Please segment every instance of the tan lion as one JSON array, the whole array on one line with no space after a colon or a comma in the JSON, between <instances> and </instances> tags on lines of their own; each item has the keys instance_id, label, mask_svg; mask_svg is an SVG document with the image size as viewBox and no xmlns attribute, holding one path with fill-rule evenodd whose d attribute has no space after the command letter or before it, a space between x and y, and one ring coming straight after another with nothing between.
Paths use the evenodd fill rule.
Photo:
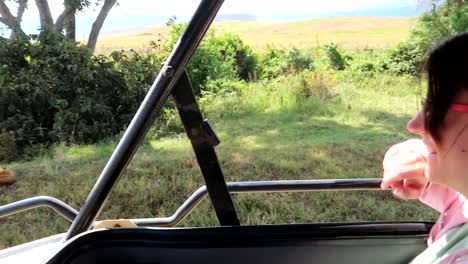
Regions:
<instances>
[{"instance_id":1,"label":"tan lion","mask_svg":"<svg viewBox=\"0 0 468 264\"><path fill-rule=\"evenodd\" d=\"M12 171L4 167L0 166L0 186L2 185L6 185L13 184L16 180L16 174Z\"/></svg>"}]
</instances>

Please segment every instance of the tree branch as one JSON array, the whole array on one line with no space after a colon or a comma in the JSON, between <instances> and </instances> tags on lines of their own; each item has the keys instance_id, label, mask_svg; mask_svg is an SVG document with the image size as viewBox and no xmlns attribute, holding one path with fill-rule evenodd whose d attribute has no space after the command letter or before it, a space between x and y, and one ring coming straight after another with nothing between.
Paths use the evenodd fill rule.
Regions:
<instances>
[{"instance_id":1,"label":"tree branch","mask_svg":"<svg viewBox=\"0 0 468 264\"><path fill-rule=\"evenodd\" d=\"M13 16L10 10L7 5L6 5L4 0L0 0L0 14L2 19L0 21L1 22L10 28L15 35L16 37L20 37L27 38L27 36L22 29L21 30L20 24L17 18Z\"/></svg>"},{"instance_id":2,"label":"tree branch","mask_svg":"<svg viewBox=\"0 0 468 264\"><path fill-rule=\"evenodd\" d=\"M49 6L47 0L36 0L36 4L39 12L40 18L41 26L43 29L48 27L53 28L53 21Z\"/></svg>"},{"instance_id":3,"label":"tree branch","mask_svg":"<svg viewBox=\"0 0 468 264\"><path fill-rule=\"evenodd\" d=\"M18 23L20 23L21 25L23 15L27 7L27 4L28 0L19 0L18 3L19 4L18 8L17 17Z\"/></svg>"},{"instance_id":4,"label":"tree branch","mask_svg":"<svg viewBox=\"0 0 468 264\"><path fill-rule=\"evenodd\" d=\"M65 8L61 14L60 14L55 23L54 28L55 31L60 32L62 31L64 27L65 21L76 13L77 9L77 7L75 7L72 5L71 5L70 1L64 1L64 4Z\"/></svg>"},{"instance_id":5,"label":"tree branch","mask_svg":"<svg viewBox=\"0 0 468 264\"><path fill-rule=\"evenodd\" d=\"M0 14L7 25L13 20L17 20L16 19L12 14L10 11L10 10L7 5L6 5L4 0L0 0Z\"/></svg>"},{"instance_id":6,"label":"tree branch","mask_svg":"<svg viewBox=\"0 0 468 264\"><path fill-rule=\"evenodd\" d=\"M87 48L93 52L94 52L96 45L98 36L105 20L108 14L112 8L115 4L117 0L105 0L103 6L100 11L97 17L95 22L93 23L91 31L88 39Z\"/></svg>"}]
</instances>

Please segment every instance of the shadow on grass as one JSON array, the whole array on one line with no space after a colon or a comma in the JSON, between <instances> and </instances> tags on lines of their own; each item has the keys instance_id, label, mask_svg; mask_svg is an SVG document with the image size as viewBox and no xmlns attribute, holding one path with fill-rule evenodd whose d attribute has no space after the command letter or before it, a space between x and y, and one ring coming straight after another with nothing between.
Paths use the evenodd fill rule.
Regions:
<instances>
[{"instance_id":1,"label":"shadow on grass","mask_svg":"<svg viewBox=\"0 0 468 264\"><path fill-rule=\"evenodd\" d=\"M357 178L380 177L381 163L383 155L390 145L406 138L410 135L402 128L409 117L399 116L384 112L375 112L369 113L370 121L365 124L350 125L333 121L334 117L306 115L284 109L278 112L260 113L245 117L241 120L225 120L220 126L218 130L221 135L222 144L218 147L220 157L228 171L232 169L233 175L227 172L227 177L238 180L255 178L259 179L312 178Z\"/></svg>"},{"instance_id":2,"label":"shadow on grass","mask_svg":"<svg viewBox=\"0 0 468 264\"><path fill-rule=\"evenodd\" d=\"M368 123L337 122L331 114L319 115L300 113L292 109L282 109L275 112L245 114L239 119L225 119L212 124L221 136L222 144L216 149L227 181L294 179L352 178L380 177L382 156L389 144L405 139L408 135L402 128L409 117L383 112L365 112L370 118ZM158 217L171 215L193 191L204 183L188 140L182 136L174 138L161 139L159 144L144 144L140 149L110 196L100 218L125 218ZM417 203L404 203L394 199L386 192L329 192L325 193L282 194L243 194L234 196L236 207L242 223L247 224L381 220L426 220L434 215ZM79 149L70 154L45 160L45 164L29 163L37 167L28 168L28 162L20 166L19 182L14 187L0 190L0 205L35 195L49 195L57 197L77 208L81 206L110 155L109 151L87 150L81 155L88 155L82 159ZM38 211L0 221L5 228L0 229L0 245L9 246L63 231L69 225L50 212ZM216 219L207 199L182 225L188 226L216 225Z\"/></svg>"}]
</instances>

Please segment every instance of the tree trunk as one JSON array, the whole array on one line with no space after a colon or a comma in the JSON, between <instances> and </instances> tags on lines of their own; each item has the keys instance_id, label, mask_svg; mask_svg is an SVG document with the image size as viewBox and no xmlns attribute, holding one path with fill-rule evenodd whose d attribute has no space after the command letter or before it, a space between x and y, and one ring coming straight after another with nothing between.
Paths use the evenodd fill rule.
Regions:
<instances>
[{"instance_id":1,"label":"tree trunk","mask_svg":"<svg viewBox=\"0 0 468 264\"><path fill-rule=\"evenodd\" d=\"M75 28L76 30L75 24L76 20L75 15L73 12L67 19L65 22L65 27L66 35L67 39L73 42L76 42L76 37Z\"/></svg>"},{"instance_id":2,"label":"tree trunk","mask_svg":"<svg viewBox=\"0 0 468 264\"><path fill-rule=\"evenodd\" d=\"M16 39L17 38L22 38L27 39L27 36L23 30L21 29L20 24L17 18L12 15L7 5L6 5L4 0L0 0L0 13L1 17L0 18L0 22L4 24L10 28L14 34Z\"/></svg>"},{"instance_id":3,"label":"tree trunk","mask_svg":"<svg viewBox=\"0 0 468 264\"><path fill-rule=\"evenodd\" d=\"M105 0L105 1L102 8L101 9L95 22L93 23L91 31L88 39L87 48L93 52L94 52L96 45L98 36L105 20L109 12L115 4L117 0Z\"/></svg>"},{"instance_id":4,"label":"tree trunk","mask_svg":"<svg viewBox=\"0 0 468 264\"><path fill-rule=\"evenodd\" d=\"M49 6L47 0L36 0L36 4L39 12L41 25L42 30L48 28L52 29L54 25L53 26L53 21Z\"/></svg>"},{"instance_id":5,"label":"tree trunk","mask_svg":"<svg viewBox=\"0 0 468 264\"><path fill-rule=\"evenodd\" d=\"M453 0L453 4L454 3L456 7L460 7L467 2L464 0Z\"/></svg>"}]
</instances>

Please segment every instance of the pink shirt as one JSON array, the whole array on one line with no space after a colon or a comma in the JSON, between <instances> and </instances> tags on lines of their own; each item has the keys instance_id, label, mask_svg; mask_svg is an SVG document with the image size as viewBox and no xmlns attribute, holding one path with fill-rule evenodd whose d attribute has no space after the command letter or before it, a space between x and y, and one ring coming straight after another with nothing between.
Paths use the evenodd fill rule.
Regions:
<instances>
[{"instance_id":1,"label":"pink shirt","mask_svg":"<svg viewBox=\"0 0 468 264\"><path fill-rule=\"evenodd\" d=\"M432 183L430 183L420 197L420 201L440 212L440 216L431 230L428 242L430 244L452 228L461 224L468 222L468 205L467 200L463 195L444 186Z\"/></svg>"}]
</instances>

